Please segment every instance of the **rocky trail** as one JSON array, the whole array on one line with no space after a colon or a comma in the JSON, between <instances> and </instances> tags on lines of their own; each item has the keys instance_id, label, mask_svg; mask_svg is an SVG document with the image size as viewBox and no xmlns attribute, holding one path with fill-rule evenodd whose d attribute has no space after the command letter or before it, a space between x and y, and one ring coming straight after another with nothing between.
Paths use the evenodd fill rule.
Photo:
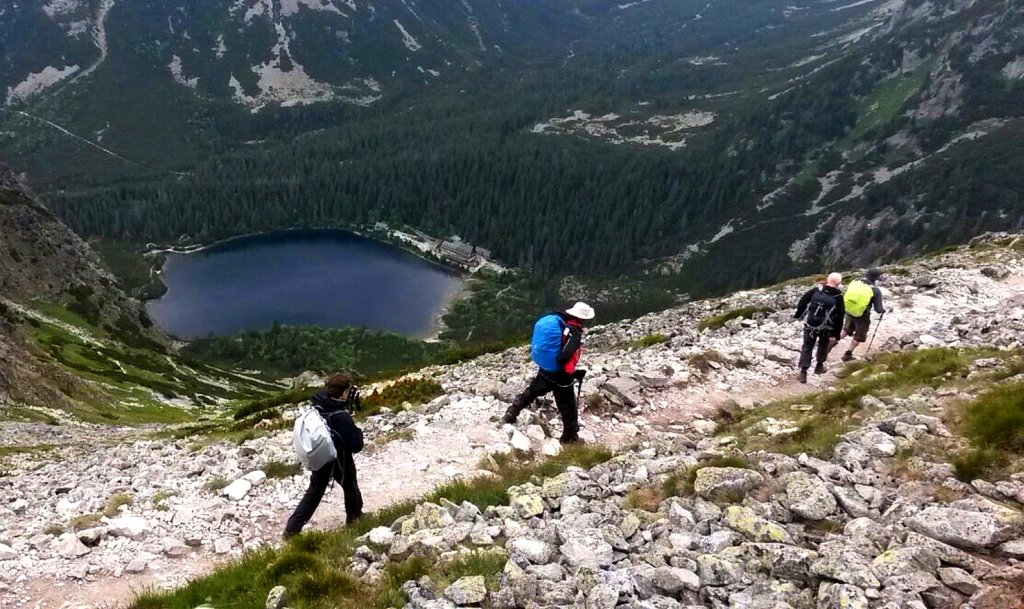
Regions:
<instances>
[{"instance_id":1,"label":"rocky trail","mask_svg":"<svg viewBox=\"0 0 1024 609\"><path fill-rule=\"evenodd\" d=\"M0 446L36 447L3 457L0 468L0 608L107 607L126 603L137 590L175 586L251 549L278 543L284 522L306 486L306 476L281 467L293 463L290 431L273 432L238 444L164 439L151 430L68 424L58 426L0 423ZM657 523L625 527L625 538L607 547L593 536L599 525L568 529L564 517L577 512L584 524L602 521L595 513L625 518L621 505L629 481L642 482L723 447L714 418L722 410L745 408L830 387L842 348L834 350L830 372L802 385L794 380L801 325L791 315L806 284L743 292L597 328L588 334L582 437L627 452L624 459L570 476L579 483L578 493L543 492L540 513L496 513L468 517L479 526L500 527L509 540L525 538L509 518L530 529L538 517L547 523L538 537L507 546L534 591L555 605L578 596L638 594L636 582L603 581L587 590L555 564L550 545L573 538L587 552L564 557L563 564L604 569L624 554L649 552L667 529ZM426 369L419 374L438 380L447 394L420 407L371 417L366 423L368 449L356 458L367 510L420 496L446 480L479 475L488 454L519 450L545 454L557 453L558 418L550 405L522 415L516 428L495 422L533 372L524 347L454 366ZM857 570L863 561L842 544L816 553L835 557L834 565L809 570L817 555L789 555L809 533L790 526L799 488L821 495L820 471L866 488L878 481L864 473L869 466L857 451L858 466L839 472L826 462L777 456L767 471L763 461L748 474L728 472L697 498L665 506L675 532L663 539L685 556L698 547L709 559L681 558L651 581L650 590L668 588L689 599L709 581L718 591L768 585L739 575L726 549L740 547L796 569L795 580L822 578L845 588L826 593L860 599L866 589L878 592L877 575L850 583L832 571ZM887 314L875 340L875 350L978 345L1019 348L1024 342L1024 258L1016 249L986 246L958 251L886 270ZM782 516L766 503L717 511L706 505L718 486L751 490L769 478L787 506ZM865 489L862 500L833 491L851 518L882 517L884 500ZM329 491L310 528L331 528L345 522L341 491ZM1011 540L1008 526L976 497L959 511L992 515L998 535L979 544L986 549ZM352 563L370 574L389 551L378 548ZM724 322L720 328L699 330L700 321L749 307L747 314ZM926 507L916 532L924 535L945 516ZM860 521L853 538L893 537ZM940 430L930 418L908 423L932 435ZM433 592L411 586L409 599L431 600ZM800 607L801 603L777 604L715 604L709 606ZM923 543L946 564L952 551ZM787 548L746 547L780 542L772 536L785 537ZM566 508L572 495L581 495L584 505ZM615 602L587 602L586 607L616 607ZM910 410L891 404L892 418ZM873 458L871 442L858 449ZM785 535L764 523L779 521ZM681 435L689 439L686 450L676 441ZM601 475L613 481L601 487ZM817 606L867 607L855 604Z\"/></svg>"}]
</instances>

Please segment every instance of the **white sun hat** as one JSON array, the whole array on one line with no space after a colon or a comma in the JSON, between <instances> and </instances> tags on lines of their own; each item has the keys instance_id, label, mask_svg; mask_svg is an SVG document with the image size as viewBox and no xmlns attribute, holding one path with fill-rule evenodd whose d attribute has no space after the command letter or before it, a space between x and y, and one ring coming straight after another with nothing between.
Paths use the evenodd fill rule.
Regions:
<instances>
[{"instance_id":1,"label":"white sun hat","mask_svg":"<svg viewBox=\"0 0 1024 609\"><path fill-rule=\"evenodd\" d=\"M582 320L590 320L594 318L595 312L591 306L583 302L576 302L573 306L565 311L567 314Z\"/></svg>"}]
</instances>

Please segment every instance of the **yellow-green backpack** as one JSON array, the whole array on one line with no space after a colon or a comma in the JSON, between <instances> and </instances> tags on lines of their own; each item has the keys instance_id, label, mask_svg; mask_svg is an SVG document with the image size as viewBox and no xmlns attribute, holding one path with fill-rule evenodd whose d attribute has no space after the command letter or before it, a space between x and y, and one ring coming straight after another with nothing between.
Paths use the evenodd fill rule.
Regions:
<instances>
[{"instance_id":1,"label":"yellow-green backpack","mask_svg":"<svg viewBox=\"0 0 1024 609\"><path fill-rule=\"evenodd\" d=\"M858 280L855 280L849 284L844 296L844 302L845 312L854 317L861 317L867 309L874 295L872 287L866 283Z\"/></svg>"}]
</instances>

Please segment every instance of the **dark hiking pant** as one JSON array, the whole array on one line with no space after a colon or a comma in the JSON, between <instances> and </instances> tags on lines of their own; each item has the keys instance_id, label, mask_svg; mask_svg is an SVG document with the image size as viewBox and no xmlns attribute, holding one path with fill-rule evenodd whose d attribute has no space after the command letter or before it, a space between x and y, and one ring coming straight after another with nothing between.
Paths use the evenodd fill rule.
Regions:
<instances>
[{"instance_id":1,"label":"dark hiking pant","mask_svg":"<svg viewBox=\"0 0 1024 609\"><path fill-rule=\"evenodd\" d=\"M824 364L827 359L830 348L831 334L829 330L814 330L805 327L803 341L799 363L800 370L807 370L811 364L813 355L816 347L816 360L818 364Z\"/></svg>"},{"instance_id":2,"label":"dark hiking pant","mask_svg":"<svg viewBox=\"0 0 1024 609\"><path fill-rule=\"evenodd\" d=\"M288 520L285 530L285 536L298 534L311 518L319 505L332 479L338 482L343 489L347 523L349 523L362 516L363 501L358 485L357 474L353 457L350 453L341 453L337 461L311 473L309 485L293 514Z\"/></svg>"},{"instance_id":3,"label":"dark hiking pant","mask_svg":"<svg viewBox=\"0 0 1024 609\"><path fill-rule=\"evenodd\" d=\"M539 372L524 391L515 398L512 405L507 412L515 417L538 398L552 392L563 423L563 431L560 439L564 442L569 441L577 441L579 428L574 379L569 374Z\"/></svg>"}]
</instances>

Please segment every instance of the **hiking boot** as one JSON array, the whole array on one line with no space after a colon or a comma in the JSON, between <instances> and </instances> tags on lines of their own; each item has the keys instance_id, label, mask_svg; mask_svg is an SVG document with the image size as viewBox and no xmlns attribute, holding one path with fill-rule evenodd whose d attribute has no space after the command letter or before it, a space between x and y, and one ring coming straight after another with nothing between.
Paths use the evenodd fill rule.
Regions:
<instances>
[{"instance_id":1,"label":"hiking boot","mask_svg":"<svg viewBox=\"0 0 1024 609\"><path fill-rule=\"evenodd\" d=\"M299 533L285 530L282 535L282 540L286 542L291 539L297 536Z\"/></svg>"},{"instance_id":2,"label":"hiking boot","mask_svg":"<svg viewBox=\"0 0 1024 609\"><path fill-rule=\"evenodd\" d=\"M506 412L502 417L501 421L503 424L507 424L514 425L519 414L510 408Z\"/></svg>"},{"instance_id":3,"label":"hiking boot","mask_svg":"<svg viewBox=\"0 0 1024 609\"><path fill-rule=\"evenodd\" d=\"M815 368L814 370L814 374L818 375L826 373L827 369L824 363L818 363Z\"/></svg>"},{"instance_id":4,"label":"hiking boot","mask_svg":"<svg viewBox=\"0 0 1024 609\"><path fill-rule=\"evenodd\" d=\"M578 446L586 444L583 440L578 437L573 438L560 438L559 440L560 444L564 446L573 445Z\"/></svg>"},{"instance_id":5,"label":"hiking boot","mask_svg":"<svg viewBox=\"0 0 1024 609\"><path fill-rule=\"evenodd\" d=\"M805 369L801 369L798 375L798 379L800 383L807 383L807 370Z\"/></svg>"},{"instance_id":6,"label":"hiking boot","mask_svg":"<svg viewBox=\"0 0 1024 609\"><path fill-rule=\"evenodd\" d=\"M843 362L847 362L852 361L855 359L852 351L848 350L843 355L841 359Z\"/></svg>"}]
</instances>

